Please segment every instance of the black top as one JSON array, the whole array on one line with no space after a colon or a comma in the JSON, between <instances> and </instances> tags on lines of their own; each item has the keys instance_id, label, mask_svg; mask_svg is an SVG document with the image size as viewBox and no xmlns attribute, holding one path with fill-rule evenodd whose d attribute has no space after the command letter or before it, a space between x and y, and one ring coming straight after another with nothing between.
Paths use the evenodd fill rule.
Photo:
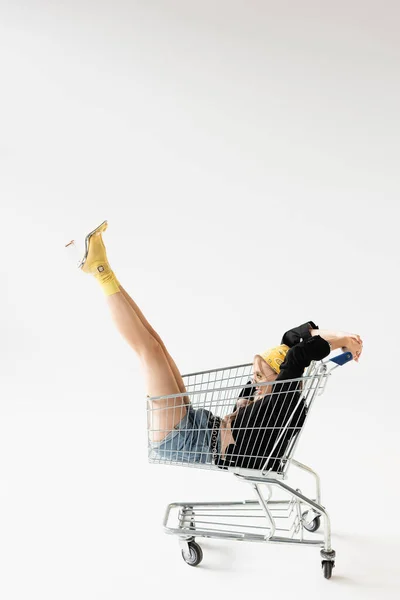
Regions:
<instances>
[{"instance_id":1,"label":"black top","mask_svg":"<svg viewBox=\"0 0 400 600\"><path fill-rule=\"evenodd\" d=\"M272 392L259 400L239 409L238 414L231 424L232 433L236 443L228 446L225 457L225 461L219 461L220 466L234 466L255 469L261 469L270 454L277 439L283 428L285 431L266 466L268 470L279 470L280 460L293 437L300 431L306 416L306 407L304 399L300 400L301 382L284 382L285 380L298 378L302 377L304 370L314 360L321 360L330 354L330 344L319 336L310 336L310 330L319 328L311 321L284 333L281 343L288 345L289 349L276 380L272 384ZM240 396L252 399L256 390L250 381L241 391Z\"/></svg>"}]
</instances>

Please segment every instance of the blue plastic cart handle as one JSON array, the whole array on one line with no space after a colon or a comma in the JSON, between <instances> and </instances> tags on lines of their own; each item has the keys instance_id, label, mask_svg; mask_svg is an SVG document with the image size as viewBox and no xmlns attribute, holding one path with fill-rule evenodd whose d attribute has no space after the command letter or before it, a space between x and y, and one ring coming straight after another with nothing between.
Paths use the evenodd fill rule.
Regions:
<instances>
[{"instance_id":1,"label":"blue plastic cart handle","mask_svg":"<svg viewBox=\"0 0 400 600\"><path fill-rule=\"evenodd\" d=\"M345 364L353 359L351 352L345 352L330 359L330 361L331 361L341 366Z\"/></svg>"}]
</instances>

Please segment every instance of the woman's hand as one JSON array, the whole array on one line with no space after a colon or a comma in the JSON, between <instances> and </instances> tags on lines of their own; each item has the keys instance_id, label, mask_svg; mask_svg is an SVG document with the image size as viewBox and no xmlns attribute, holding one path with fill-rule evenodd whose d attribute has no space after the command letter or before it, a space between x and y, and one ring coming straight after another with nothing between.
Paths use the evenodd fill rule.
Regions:
<instances>
[{"instance_id":1,"label":"woman's hand","mask_svg":"<svg viewBox=\"0 0 400 600\"><path fill-rule=\"evenodd\" d=\"M238 409L231 413L225 416L221 419L221 424L226 428L230 428L231 426L232 421L237 417L238 413Z\"/></svg>"},{"instance_id":2,"label":"woman's hand","mask_svg":"<svg viewBox=\"0 0 400 600\"><path fill-rule=\"evenodd\" d=\"M236 411L241 408L245 407L246 406L251 402L250 398L242 397L240 398L239 398L236 404Z\"/></svg>"},{"instance_id":3,"label":"woman's hand","mask_svg":"<svg viewBox=\"0 0 400 600\"><path fill-rule=\"evenodd\" d=\"M363 350L363 343L361 337L357 334L346 334L346 344L342 348L343 351L350 351L355 361L358 362Z\"/></svg>"},{"instance_id":4,"label":"woman's hand","mask_svg":"<svg viewBox=\"0 0 400 600\"><path fill-rule=\"evenodd\" d=\"M343 352L347 350L351 352L353 358L357 363L361 355L363 343L359 335L341 331L322 330L316 329L310 329L310 336L319 336L326 340L331 345L331 351L342 348Z\"/></svg>"}]
</instances>

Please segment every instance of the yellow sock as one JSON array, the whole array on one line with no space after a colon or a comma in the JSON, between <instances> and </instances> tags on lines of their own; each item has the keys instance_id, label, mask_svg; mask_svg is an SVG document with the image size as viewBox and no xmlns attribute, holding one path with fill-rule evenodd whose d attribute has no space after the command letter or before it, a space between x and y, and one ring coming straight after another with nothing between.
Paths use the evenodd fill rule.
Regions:
<instances>
[{"instance_id":1,"label":"yellow sock","mask_svg":"<svg viewBox=\"0 0 400 600\"><path fill-rule=\"evenodd\" d=\"M84 272L93 274L94 276L100 284L106 296L112 295L120 291L119 283L108 262L106 251L101 234L94 234L89 241L89 249L87 258L82 268Z\"/></svg>"},{"instance_id":2,"label":"yellow sock","mask_svg":"<svg viewBox=\"0 0 400 600\"><path fill-rule=\"evenodd\" d=\"M100 284L102 288L105 295L109 296L116 293L120 291L119 283L114 273L111 269L108 263L103 263L98 265L95 273L94 274L95 277Z\"/></svg>"}]
</instances>

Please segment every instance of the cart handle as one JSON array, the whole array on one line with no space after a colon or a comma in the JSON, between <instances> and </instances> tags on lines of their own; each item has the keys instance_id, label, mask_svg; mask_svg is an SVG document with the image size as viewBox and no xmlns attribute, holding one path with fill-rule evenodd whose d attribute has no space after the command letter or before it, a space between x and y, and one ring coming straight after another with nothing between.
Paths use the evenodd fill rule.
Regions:
<instances>
[{"instance_id":1,"label":"cart handle","mask_svg":"<svg viewBox=\"0 0 400 600\"><path fill-rule=\"evenodd\" d=\"M339 366L342 366L353 359L352 353L349 351L343 353L331 358L329 360Z\"/></svg>"}]
</instances>

